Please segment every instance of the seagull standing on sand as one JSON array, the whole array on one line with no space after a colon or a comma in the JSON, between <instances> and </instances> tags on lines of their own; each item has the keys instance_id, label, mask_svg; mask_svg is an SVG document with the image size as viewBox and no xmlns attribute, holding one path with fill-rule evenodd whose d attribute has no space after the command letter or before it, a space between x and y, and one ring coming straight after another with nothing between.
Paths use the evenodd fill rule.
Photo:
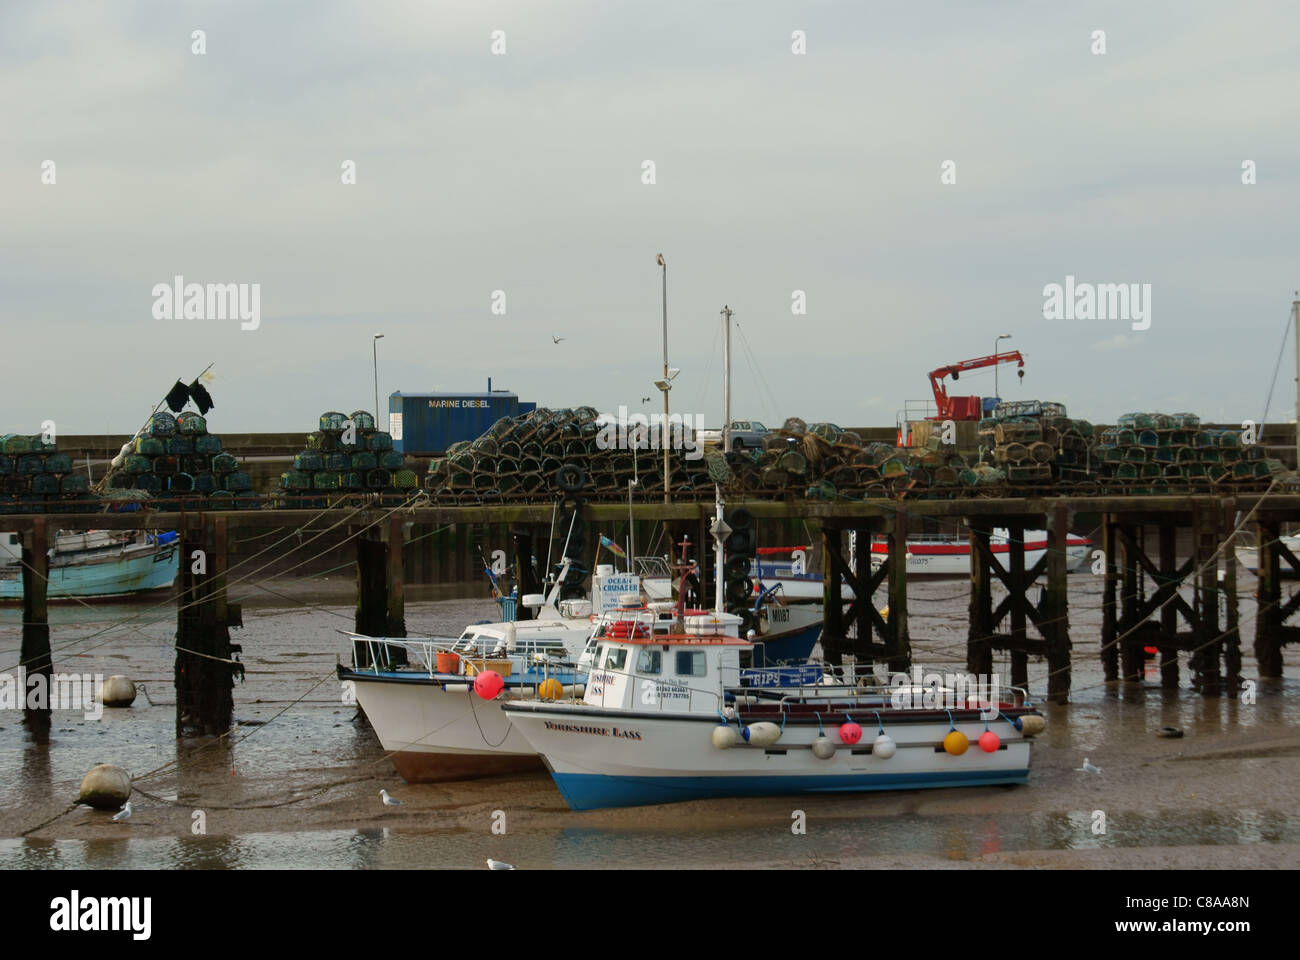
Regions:
<instances>
[{"instance_id":1,"label":"seagull standing on sand","mask_svg":"<svg viewBox=\"0 0 1300 960\"><path fill-rule=\"evenodd\" d=\"M121 822L130 818L132 814L132 809L130 801L128 800L123 808L111 818L111 822Z\"/></svg>"},{"instance_id":2,"label":"seagull standing on sand","mask_svg":"<svg viewBox=\"0 0 1300 960\"><path fill-rule=\"evenodd\" d=\"M1094 774L1102 774L1102 769L1090 763L1089 758L1085 757L1083 761L1083 766L1075 769L1078 771Z\"/></svg>"},{"instance_id":3,"label":"seagull standing on sand","mask_svg":"<svg viewBox=\"0 0 1300 960\"><path fill-rule=\"evenodd\" d=\"M401 805L402 801L399 800L389 795L386 789L381 789L380 794L383 804L389 806Z\"/></svg>"},{"instance_id":4,"label":"seagull standing on sand","mask_svg":"<svg viewBox=\"0 0 1300 960\"><path fill-rule=\"evenodd\" d=\"M490 870L516 870L514 866L504 862L488 858L486 862Z\"/></svg>"}]
</instances>

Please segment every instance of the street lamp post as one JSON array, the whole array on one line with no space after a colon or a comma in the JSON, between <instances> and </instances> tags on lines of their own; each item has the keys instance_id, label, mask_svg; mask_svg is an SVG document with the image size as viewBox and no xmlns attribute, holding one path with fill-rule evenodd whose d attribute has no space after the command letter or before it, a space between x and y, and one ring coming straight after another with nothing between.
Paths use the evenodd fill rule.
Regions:
<instances>
[{"instance_id":1,"label":"street lamp post","mask_svg":"<svg viewBox=\"0 0 1300 960\"><path fill-rule=\"evenodd\" d=\"M994 364L995 378L995 394L1000 400L1000 395L998 387L998 370L999 364L995 362ZM995 358L998 351L998 343L1003 339L1008 339L1012 336L1009 334L1000 334L995 340L995 348L994 352Z\"/></svg>"},{"instance_id":2,"label":"street lamp post","mask_svg":"<svg viewBox=\"0 0 1300 960\"><path fill-rule=\"evenodd\" d=\"M376 429L381 429L379 421L380 417L378 393L377 378L377 340L382 339L385 335L379 334L372 337L372 352L374 368L374 389L375 401L374 414L376 422Z\"/></svg>"}]
</instances>

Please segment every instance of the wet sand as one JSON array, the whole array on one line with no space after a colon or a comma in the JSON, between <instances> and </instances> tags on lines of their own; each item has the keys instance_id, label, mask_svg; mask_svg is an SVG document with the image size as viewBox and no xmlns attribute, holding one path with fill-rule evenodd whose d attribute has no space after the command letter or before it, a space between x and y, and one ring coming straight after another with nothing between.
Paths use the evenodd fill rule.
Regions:
<instances>
[{"instance_id":1,"label":"wet sand","mask_svg":"<svg viewBox=\"0 0 1300 960\"><path fill-rule=\"evenodd\" d=\"M1300 729L1294 676L1258 688L1255 702L1199 696L1190 689L1186 667L1180 691L1161 691L1156 673L1141 685L1104 685L1098 660L1099 582L1083 574L1070 579L1075 662L1072 704L1044 707L1048 728L1035 741L1030 782L1022 786L693 802L645 808L571 812L545 773L445 784L407 785L396 776L364 718L342 702L332 666L348 645L336 631L351 627L351 601L321 601L345 583L271 586L313 607L262 606L252 593L245 599L245 629L234 636L244 647L248 682L235 688L237 729L227 740L175 740L170 646L175 612L162 606L132 628L88 639L110 622L142 613L142 604L59 607L53 615L56 671L131 675L145 692L129 710L106 711L101 721L58 710L49 744L35 744L12 711L0 715L0 838L0 866L48 865L90 856L96 865L161 865L198 856L202 865L312 866L329 857L353 866L480 866L487 855L528 866L685 867L1130 867L1300 867ZM928 669L961 664L965 627L964 582L913 584L914 657ZM129 824L109 823L109 814L78 807L66 813L83 774L97 761L118 763L137 777L180 759L162 772L139 780ZM489 600L408 603L408 630L445 633L496 614ZM16 660L17 614L0 610L0 643L6 666ZM1031 687L1041 693L1046 665L1030 661ZM807 834L790 832L795 809L806 814ZM494 811L505 811L507 835L493 835ZM204 811L207 836L191 832L195 810ZM380 788L402 799L399 808L380 804ZM1181 740L1155 736L1163 725L1181 728ZM236 855L218 844L219 838L239 838ZM1104 773L1078 772L1085 755ZM1243 632L1250 637L1252 605L1245 603ZM1094 832L1098 810L1105 815L1105 833ZM1244 675L1256 675L1248 654Z\"/></svg>"}]
</instances>

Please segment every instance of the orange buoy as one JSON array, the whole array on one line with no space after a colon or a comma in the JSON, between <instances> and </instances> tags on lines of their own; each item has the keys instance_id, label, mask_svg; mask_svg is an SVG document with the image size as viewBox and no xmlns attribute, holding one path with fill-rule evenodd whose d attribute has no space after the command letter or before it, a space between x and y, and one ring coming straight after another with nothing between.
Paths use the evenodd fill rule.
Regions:
<instances>
[{"instance_id":1,"label":"orange buoy","mask_svg":"<svg viewBox=\"0 0 1300 960\"><path fill-rule=\"evenodd\" d=\"M946 752L951 755L958 756L964 754L968 748L969 744L968 738L958 730L952 729L945 737L943 741L943 746Z\"/></svg>"}]
</instances>

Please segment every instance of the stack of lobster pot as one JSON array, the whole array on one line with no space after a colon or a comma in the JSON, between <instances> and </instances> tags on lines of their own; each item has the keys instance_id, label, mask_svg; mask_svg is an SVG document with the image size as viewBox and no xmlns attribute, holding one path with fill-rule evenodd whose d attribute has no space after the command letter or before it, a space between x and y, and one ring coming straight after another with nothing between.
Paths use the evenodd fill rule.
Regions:
<instances>
[{"instance_id":1,"label":"stack of lobster pot","mask_svg":"<svg viewBox=\"0 0 1300 960\"><path fill-rule=\"evenodd\" d=\"M251 476L240 468L236 456L223 451L220 438L208 432L206 419L196 411L184 411L174 416L165 410L153 414L143 430L125 445L111 463L110 471L101 483L100 492L106 500L132 498L124 491L147 494L159 509L179 509L200 501L209 509L253 509L261 507L261 499L254 493Z\"/></svg>"},{"instance_id":2,"label":"stack of lobster pot","mask_svg":"<svg viewBox=\"0 0 1300 960\"><path fill-rule=\"evenodd\" d=\"M977 428L982 450L1012 485L1058 482L1090 484L1094 427L1089 421L1068 417L1064 405L1046 401L1003 401L996 405L991 416L981 420Z\"/></svg>"},{"instance_id":3,"label":"stack of lobster pot","mask_svg":"<svg viewBox=\"0 0 1300 960\"><path fill-rule=\"evenodd\" d=\"M393 440L389 433L376 429L373 414L359 409L349 415L329 410L320 416L317 430L307 435L304 449L295 456L292 469L281 474L278 502L286 506L323 508L340 496L364 491L379 492L400 503L419 484L415 471L406 468L404 455L393 450Z\"/></svg>"},{"instance_id":4,"label":"stack of lobster pot","mask_svg":"<svg viewBox=\"0 0 1300 960\"><path fill-rule=\"evenodd\" d=\"M32 436L16 434L0 435L0 514L58 512L78 513L96 511L86 474L77 470L68 454L57 452L55 443L45 440L42 435Z\"/></svg>"},{"instance_id":5,"label":"stack of lobster pot","mask_svg":"<svg viewBox=\"0 0 1300 960\"><path fill-rule=\"evenodd\" d=\"M1118 419L1116 426L1102 432L1101 441L1094 451L1100 481L1108 492L1159 494L1190 487L1199 490L1219 488L1254 489L1268 485L1272 477L1286 472L1282 464L1265 456L1264 448L1240 431L1204 428L1196 415L1189 413L1162 414L1158 413L1127 413Z\"/></svg>"}]
</instances>

